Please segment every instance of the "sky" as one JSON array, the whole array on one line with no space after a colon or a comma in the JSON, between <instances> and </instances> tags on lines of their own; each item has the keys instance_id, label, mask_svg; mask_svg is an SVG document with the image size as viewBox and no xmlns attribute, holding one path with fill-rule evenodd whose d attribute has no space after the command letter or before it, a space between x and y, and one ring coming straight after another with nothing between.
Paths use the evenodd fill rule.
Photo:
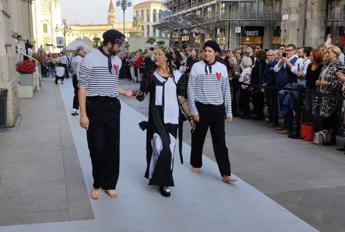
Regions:
<instances>
[{"instance_id":1,"label":"sky","mask_svg":"<svg viewBox=\"0 0 345 232\"><path fill-rule=\"evenodd\" d=\"M61 0L62 19L67 19L68 24L101 24L107 22L107 14L109 6L110 0ZM133 21L133 5L146 1L144 0L132 0L132 6L126 10L126 21L131 22ZM116 15L117 21L122 22L123 18L123 14L121 8L116 6L116 0L112 0L116 9Z\"/></svg>"}]
</instances>

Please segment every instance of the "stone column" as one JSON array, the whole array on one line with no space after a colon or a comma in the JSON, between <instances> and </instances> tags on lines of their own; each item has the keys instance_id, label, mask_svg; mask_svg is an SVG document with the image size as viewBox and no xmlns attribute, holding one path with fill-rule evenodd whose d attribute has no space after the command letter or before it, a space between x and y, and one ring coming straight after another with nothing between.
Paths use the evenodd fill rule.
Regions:
<instances>
[{"instance_id":1,"label":"stone column","mask_svg":"<svg viewBox=\"0 0 345 232\"><path fill-rule=\"evenodd\" d=\"M263 48L272 49L273 47L272 40L273 42L273 33L274 29L272 25L265 25L264 30L264 41Z\"/></svg>"},{"instance_id":2,"label":"stone column","mask_svg":"<svg viewBox=\"0 0 345 232\"><path fill-rule=\"evenodd\" d=\"M308 6L307 8L306 19L305 42L305 46L318 47L323 45L325 41L326 25L326 2L328 1L322 0L306 0Z\"/></svg>"},{"instance_id":3,"label":"stone column","mask_svg":"<svg viewBox=\"0 0 345 232\"><path fill-rule=\"evenodd\" d=\"M292 43L296 45L297 46L302 46L303 42L304 28L304 2L306 1L296 0L283 0L282 7L282 14L287 16L288 18L282 21L282 26L281 24L282 31L281 35L282 39L282 42L286 44Z\"/></svg>"}]
</instances>

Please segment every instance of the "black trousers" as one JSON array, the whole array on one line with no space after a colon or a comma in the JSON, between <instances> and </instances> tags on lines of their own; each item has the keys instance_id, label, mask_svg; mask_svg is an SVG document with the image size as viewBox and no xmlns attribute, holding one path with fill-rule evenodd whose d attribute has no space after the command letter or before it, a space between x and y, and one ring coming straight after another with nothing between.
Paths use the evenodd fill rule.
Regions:
<instances>
[{"instance_id":1,"label":"black trousers","mask_svg":"<svg viewBox=\"0 0 345 232\"><path fill-rule=\"evenodd\" d=\"M269 122L278 124L279 120L279 115L278 96L278 91L277 89L269 88L269 86L266 90L266 101L268 109L268 114Z\"/></svg>"},{"instance_id":2,"label":"black trousers","mask_svg":"<svg viewBox=\"0 0 345 232\"><path fill-rule=\"evenodd\" d=\"M92 174L94 179L93 188L114 189L115 190L119 175L119 165L120 159L119 155L120 147L120 112L121 106L119 100L116 98L100 97L87 97L86 108L90 123L87 132L88 147L89 147L92 166Z\"/></svg>"},{"instance_id":3,"label":"black trousers","mask_svg":"<svg viewBox=\"0 0 345 232\"><path fill-rule=\"evenodd\" d=\"M264 101L265 97L263 91L262 93L261 89L254 89L251 97L254 109L255 117L258 119L263 119L264 117L264 111L263 113L264 107Z\"/></svg>"},{"instance_id":4,"label":"black trousers","mask_svg":"<svg viewBox=\"0 0 345 232\"><path fill-rule=\"evenodd\" d=\"M56 76L55 80L55 83L58 84L58 80L60 79L62 83L64 81L65 77L66 76L58 77L56 74L55 78Z\"/></svg>"},{"instance_id":5,"label":"black trousers","mask_svg":"<svg viewBox=\"0 0 345 232\"><path fill-rule=\"evenodd\" d=\"M79 107L78 92L79 88L78 86L78 82L77 75L74 74L73 77L73 81L72 79L74 90L73 105L73 109L77 109L78 111Z\"/></svg>"},{"instance_id":6,"label":"black trousers","mask_svg":"<svg viewBox=\"0 0 345 232\"><path fill-rule=\"evenodd\" d=\"M68 79L69 77L68 69L68 65L67 64L63 64L63 66L65 70L65 78Z\"/></svg>"},{"instance_id":7,"label":"black trousers","mask_svg":"<svg viewBox=\"0 0 345 232\"><path fill-rule=\"evenodd\" d=\"M228 152L228 148L226 147L225 134L225 122L224 118L225 112L225 106L223 105L218 106L212 105L207 105L197 102L196 101L196 106L199 112L200 120L196 125L196 129L192 134L192 139L191 158L190 162L192 167L197 168L202 168L202 156L204 143L207 132L210 126L211 135L215 156L221 176L225 175L230 176L231 174L231 170Z\"/></svg>"},{"instance_id":8,"label":"black trousers","mask_svg":"<svg viewBox=\"0 0 345 232\"><path fill-rule=\"evenodd\" d=\"M337 115L337 112L335 112L330 116L325 118L321 118L321 130L329 130L331 132L331 136L335 139L337 135L338 132L339 122Z\"/></svg>"},{"instance_id":9,"label":"black trousers","mask_svg":"<svg viewBox=\"0 0 345 232\"><path fill-rule=\"evenodd\" d=\"M242 112L244 116L250 116L251 112L249 104L250 102L251 91L249 89L245 89L241 88L240 91L240 100L239 98L240 109Z\"/></svg>"}]
</instances>

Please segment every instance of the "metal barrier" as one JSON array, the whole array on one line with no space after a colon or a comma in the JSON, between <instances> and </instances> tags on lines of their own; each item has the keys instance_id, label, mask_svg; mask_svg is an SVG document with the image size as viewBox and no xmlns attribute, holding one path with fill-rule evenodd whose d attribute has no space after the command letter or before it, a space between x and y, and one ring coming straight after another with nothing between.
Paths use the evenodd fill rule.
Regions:
<instances>
[{"instance_id":1,"label":"metal barrier","mask_svg":"<svg viewBox=\"0 0 345 232\"><path fill-rule=\"evenodd\" d=\"M0 88L0 128L2 128L6 127L7 115L7 93L8 91L9 90Z\"/></svg>"}]
</instances>

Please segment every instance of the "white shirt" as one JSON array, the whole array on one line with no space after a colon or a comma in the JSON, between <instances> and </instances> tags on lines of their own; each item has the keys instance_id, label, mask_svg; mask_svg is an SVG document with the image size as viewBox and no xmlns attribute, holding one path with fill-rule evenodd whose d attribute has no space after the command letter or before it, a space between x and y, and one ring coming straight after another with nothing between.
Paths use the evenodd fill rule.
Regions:
<instances>
[{"instance_id":1,"label":"white shirt","mask_svg":"<svg viewBox=\"0 0 345 232\"><path fill-rule=\"evenodd\" d=\"M155 97L155 105L160 106L163 104L163 98L164 100L164 123L167 124L178 124L179 122L179 106L177 98L177 88L176 83L180 80L181 76L180 72L176 70L174 75L175 81L171 76L167 79L166 79L162 77L156 72L155 71L154 76L162 83L164 83L164 92L163 90L163 86L158 85L156 86Z\"/></svg>"},{"instance_id":2,"label":"white shirt","mask_svg":"<svg viewBox=\"0 0 345 232\"><path fill-rule=\"evenodd\" d=\"M109 72L108 62L108 58L97 49L96 48L84 57L81 64L79 73L80 77L79 82L79 87L86 89L87 96L98 96L119 97L118 87L119 77L119 72L122 66L122 62L119 56L112 56L111 59L112 66L111 68L111 72Z\"/></svg>"},{"instance_id":3,"label":"white shirt","mask_svg":"<svg viewBox=\"0 0 345 232\"><path fill-rule=\"evenodd\" d=\"M80 77L79 70L80 72L80 66L83 59L84 58L78 55L74 57L72 57L72 61L71 63L73 72L77 77L78 81Z\"/></svg>"},{"instance_id":4,"label":"white shirt","mask_svg":"<svg viewBox=\"0 0 345 232\"><path fill-rule=\"evenodd\" d=\"M65 55L61 57L59 57L59 63L66 64L68 63L68 60L66 56Z\"/></svg>"},{"instance_id":5,"label":"white shirt","mask_svg":"<svg viewBox=\"0 0 345 232\"><path fill-rule=\"evenodd\" d=\"M65 68L60 66L57 66L55 69L56 75L59 77L63 77L65 74Z\"/></svg>"}]
</instances>

